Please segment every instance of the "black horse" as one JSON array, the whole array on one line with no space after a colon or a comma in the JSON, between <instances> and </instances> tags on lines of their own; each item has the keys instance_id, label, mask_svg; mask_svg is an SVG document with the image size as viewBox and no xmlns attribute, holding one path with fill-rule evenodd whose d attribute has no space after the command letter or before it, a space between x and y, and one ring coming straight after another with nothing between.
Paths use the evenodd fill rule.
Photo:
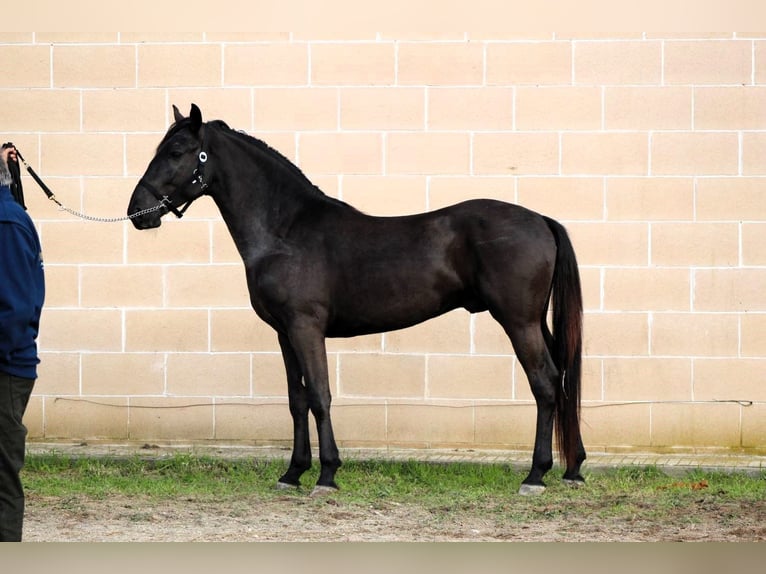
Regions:
<instances>
[{"instance_id":1,"label":"black horse","mask_svg":"<svg viewBox=\"0 0 766 574\"><path fill-rule=\"evenodd\" d=\"M584 482L579 470L585 457L579 426L582 322L582 301L579 274L574 252L566 231L558 222L517 205L490 200L468 201L428 213L399 217L373 217L322 193L295 165L265 143L228 127L223 121L203 122L200 110L193 104L188 119L174 107L175 119L131 197L128 212L137 230L158 227L168 210L180 217L191 202L205 193L214 199L244 262L251 303L257 315L276 330L286 369L290 410L294 426L294 446L288 470L279 480L279 486L294 488L311 464L308 413L313 413L318 431L321 470L316 490L338 489L334 477L341 462L332 429L325 339L376 333L408 327L460 307L472 313L487 311L502 325L528 378L537 406L536 436L531 470L519 492L526 495L544 491L543 475L552 467L552 435L555 427L561 460L566 462L564 480L575 485ZM546 322L550 300L552 307L552 334Z\"/></svg>"}]
</instances>

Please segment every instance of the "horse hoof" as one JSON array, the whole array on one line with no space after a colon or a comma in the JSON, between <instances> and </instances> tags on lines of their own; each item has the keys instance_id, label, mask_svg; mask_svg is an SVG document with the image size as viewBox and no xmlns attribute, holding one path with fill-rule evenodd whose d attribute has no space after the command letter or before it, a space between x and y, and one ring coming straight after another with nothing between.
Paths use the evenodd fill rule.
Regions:
<instances>
[{"instance_id":1,"label":"horse hoof","mask_svg":"<svg viewBox=\"0 0 766 574\"><path fill-rule=\"evenodd\" d=\"M519 490L519 495L524 496L536 496L541 495L545 491L546 487L542 485L538 485L522 484Z\"/></svg>"},{"instance_id":2,"label":"horse hoof","mask_svg":"<svg viewBox=\"0 0 766 574\"><path fill-rule=\"evenodd\" d=\"M314 497L324 496L336 493L339 489L335 487L330 486L316 485L309 496Z\"/></svg>"},{"instance_id":3,"label":"horse hoof","mask_svg":"<svg viewBox=\"0 0 766 574\"><path fill-rule=\"evenodd\" d=\"M276 489L279 490L293 490L298 489L298 485L278 481L276 484Z\"/></svg>"},{"instance_id":4,"label":"horse hoof","mask_svg":"<svg viewBox=\"0 0 766 574\"><path fill-rule=\"evenodd\" d=\"M584 480L576 479L563 479L563 483L571 488L577 489L583 487L585 484Z\"/></svg>"}]
</instances>

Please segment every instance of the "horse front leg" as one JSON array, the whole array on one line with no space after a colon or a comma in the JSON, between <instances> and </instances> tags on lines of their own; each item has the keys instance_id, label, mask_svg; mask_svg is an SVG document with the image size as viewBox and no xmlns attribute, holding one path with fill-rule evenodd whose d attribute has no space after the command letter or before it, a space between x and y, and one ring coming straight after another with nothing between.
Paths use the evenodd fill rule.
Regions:
<instances>
[{"instance_id":1,"label":"horse front leg","mask_svg":"<svg viewBox=\"0 0 766 574\"><path fill-rule=\"evenodd\" d=\"M311 467L311 453L308 424L309 402L306 388L303 383L303 373L297 357L286 335L279 334L279 341L286 370L288 389L289 407L293 422L293 449L288 471L278 480L277 488L295 488L299 487L301 475Z\"/></svg>"},{"instance_id":2,"label":"horse front leg","mask_svg":"<svg viewBox=\"0 0 766 574\"><path fill-rule=\"evenodd\" d=\"M302 372L308 406L315 419L318 434L321 469L317 484L312 494L317 494L338 489L335 479L336 470L341 466L341 462L332 427L330 414L331 398L324 333L312 323L296 323L290 331L290 340Z\"/></svg>"}]
</instances>

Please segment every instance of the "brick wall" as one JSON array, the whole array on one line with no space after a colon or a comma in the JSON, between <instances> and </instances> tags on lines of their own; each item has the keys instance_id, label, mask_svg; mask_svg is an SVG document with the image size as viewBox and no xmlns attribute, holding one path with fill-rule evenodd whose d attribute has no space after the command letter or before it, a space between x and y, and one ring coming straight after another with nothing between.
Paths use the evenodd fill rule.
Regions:
<instances>
[{"instance_id":1,"label":"brick wall","mask_svg":"<svg viewBox=\"0 0 766 574\"><path fill-rule=\"evenodd\" d=\"M397 35L360 33L337 39L297 34L0 34L0 131L19 148L67 206L105 217L120 215L172 117L171 103L185 111L195 101L206 119L219 118L270 143L296 162L323 190L374 214L414 213L478 196L517 202L560 219L570 231L580 260L585 300L584 439L590 449L738 448L766 450L766 160L766 35L742 34L499 37L469 34ZM250 311L241 263L213 202L199 200L180 223L168 217L160 230L138 233L129 223L86 223L56 209L28 178L25 192L45 250L48 293L40 340L43 364L26 420L33 439L290 443L291 433L283 371L275 335ZM500 328L486 315L457 311L409 330L329 343L336 435L341 445L530 447L535 409L527 383Z\"/></svg>"}]
</instances>

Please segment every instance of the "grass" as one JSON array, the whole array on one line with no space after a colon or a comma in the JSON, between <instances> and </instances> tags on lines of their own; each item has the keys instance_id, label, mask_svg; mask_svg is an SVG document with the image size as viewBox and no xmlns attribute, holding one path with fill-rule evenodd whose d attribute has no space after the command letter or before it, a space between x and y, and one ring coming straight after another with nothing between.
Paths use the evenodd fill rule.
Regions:
<instances>
[{"instance_id":1,"label":"grass","mask_svg":"<svg viewBox=\"0 0 766 574\"><path fill-rule=\"evenodd\" d=\"M763 504L766 500L766 472L757 476L696 471L681 478L668 476L655 467L632 467L587 474L587 488L571 489L561 482L561 470L554 469L547 476L548 489L542 497L523 498L515 495L525 475L506 465L494 464L362 461L352 460L344 464L337 475L342 490L332 498L340 504L370 507L383 504L411 504L426 508L435 514L477 510L491 514L502 514L505 520L516 522L577 515L590 512L604 518L632 519L636 518L659 519L680 515L682 520L694 521L693 514L678 510L692 507ZM56 455L29 455L22 476L28 496L65 499L77 495L101 500L114 495L142 496L159 501L180 500L225 501L254 496L267 501L289 496L304 498L317 478L317 465L303 476L304 487L297 491L277 491L273 486L286 467L286 462L279 460L233 460L177 453L172 457L153 460L141 459L68 458Z\"/></svg>"}]
</instances>

